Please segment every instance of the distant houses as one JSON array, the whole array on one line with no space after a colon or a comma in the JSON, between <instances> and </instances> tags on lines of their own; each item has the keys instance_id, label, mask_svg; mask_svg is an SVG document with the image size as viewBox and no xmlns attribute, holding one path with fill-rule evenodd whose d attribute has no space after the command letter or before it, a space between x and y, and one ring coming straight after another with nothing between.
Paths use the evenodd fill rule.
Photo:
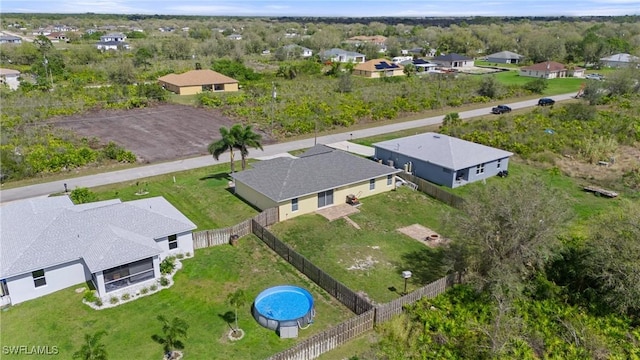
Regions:
<instances>
[{"instance_id":1,"label":"distant houses","mask_svg":"<svg viewBox=\"0 0 640 360\"><path fill-rule=\"evenodd\" d=\"M474 67L474 60L468 57L454 53L449 54L437 56L432 59L432 62L435 63L444 68L457 69L469 67Z\"/></svg>"},{"instance_id":2,"label":"distant houses","mask_svg":"<svg viewBox=\"0 0 640 360\"><path fill-rule=\"evenodd\" d=\"M169 74L161 77L157 80L162 87L179 95L192 95L207 91L214 92L234 92L239 90L238 81L212 70L204 69L202 70L193 70L180 74Z\"/></svg>"},{"instance_id":3,"label":"distant houses","mask_svg":"<svg viewBox=\"0 0 640 360\"><path fill-rule=\"evenodd\" d=\"M585 69L578 67L568 67L564 64L553 61L547 61L520 68L520 76L522 76L549 79L569 77L584 77Z\"/></svg>"},{"instance_id":4,"label":"distant houses","mask_svg":"<svg viewBox=\"0 0 640 360\"><path fill-rule=\"evenodd\" d=\"M604 67L608 67L617 68L633 66L635 63L635 66L640 66L640 58L636 56L631 55L627 53L619 53L607 57L601 58L600 61Z\"/></svg>"},{"instance_id":5,"label":"distant houses","mask_svg":"<svg viewBox=\"0 0 640 360\"><path fill-rule=\"evenodd\" d=\"M130 45L125 41L127 36L121 33L108 33L108 34L101 36L99 42L95 44L96 48L99 50L115 50L126 49L126 50L130 49Z\"/></svg>"},{"instance_id":6,"label":"distant houses","mask_svg":"<svg viewBox=\"0 0 640 360\"><path fill-rule=\"evenodd\" d=\"M0 44L18 44L22 43L22 39L21 38L16 36L10 35L1 34L0 37Z\"/></svg>"},{"instance_id":7,"label":"distant houses","mask_svg":"<svg viewBox=\"0 0 640 360\"><path fill-rule=\"evenodd\" d=\"M375 78L395 76L404 76L404 65L396 64L385 59L373 59L359 64L354 67L353 71L353 75L366 77L369 78Z\"/></svg>"},{"instance_id":8,"label":"distant houses","mask_svg":"<svg viewBox=\"0 0 640 360\"><path fill-rule=\"evenodd\" d=\"M322 59L331 61L336 62L346 63L350 62L357 63L365 63L365 55L357 52L343 50L337 48L333 48L325 51L320 54Z\"/></svg>"},{"instance_id":9,"label":"distant houses","mask_svg":"<svg viewBox=\"0 0 640 360\"><path fill-rule=\"evenodd\" d=\"M510 51L503 51L489 55L486 57L488 62L491 63L516 64L519 64L524 58L524 56L518 54Z\"/></svg>"}]
</instances>

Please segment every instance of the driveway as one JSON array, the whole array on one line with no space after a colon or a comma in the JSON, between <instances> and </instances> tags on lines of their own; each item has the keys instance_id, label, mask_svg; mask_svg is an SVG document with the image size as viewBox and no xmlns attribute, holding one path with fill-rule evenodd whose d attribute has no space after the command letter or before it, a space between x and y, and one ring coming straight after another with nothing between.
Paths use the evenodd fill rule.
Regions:
<instances>
[{"instance_id":1,"label":"driveway","mask_svg":"<svg viewBox=\"0 0 640 360\"><path fill-rule=\"evenodd\" d=\"M230 161L226 152L217 161L210 156L203 156L121 170L94 175L73 178L0 191L0 202L5 202L44 195L64 191L64 183L70 190L79 187L93 187L122 182L159 175L209 166ZM324 144L336 143L353 139L362 138L409 129L438 124L442 122L444 115L365 129L317 137L317 143ZM286 152L308 148L314 146L314 138L280 143L264 146L264 151L251 150L250 158L270 156ZM461 112L459 114L462 119L484 116L490 113L491 107ZM508 104L513 110L537 106L538 99L534 99ZM571 99L576 93L571 93L550 97L558 101Z\"/></svg>"}]
</instances>

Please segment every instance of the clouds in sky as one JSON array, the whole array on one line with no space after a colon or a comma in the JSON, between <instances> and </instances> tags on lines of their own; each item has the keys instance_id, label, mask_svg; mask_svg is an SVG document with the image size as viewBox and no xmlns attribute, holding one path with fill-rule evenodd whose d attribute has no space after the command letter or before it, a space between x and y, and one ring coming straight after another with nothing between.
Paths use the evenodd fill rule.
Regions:
<instances>
[{"instance_id":1,"label":"clouds in sky","mask_svg":"<svg viewBox=\"0 0 640 360\"><path fill-rule=\"evenodd\" d=\"M340 1L332 0L201 0L74 0L1 0L0 5L0 13L14 12L75 13L144 14L237 16L338 16L361 17L388 16L410 17L433 16L550 16L563 15L568 16L609 15L640 15L640 0L514 0L510 1L496 0L481 1L475 0L347 0Z\"/></svg>"}]
</instances>

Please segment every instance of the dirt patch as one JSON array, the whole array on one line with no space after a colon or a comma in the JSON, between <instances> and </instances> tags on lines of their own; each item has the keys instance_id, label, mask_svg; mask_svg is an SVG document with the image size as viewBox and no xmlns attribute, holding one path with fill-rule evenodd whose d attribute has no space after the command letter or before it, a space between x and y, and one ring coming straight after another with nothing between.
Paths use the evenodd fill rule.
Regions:
<instances>
[{"instance_id":1,"label":"dirt patch","mask_svg":"<svg viewBox=\"0 0 640 360\"><path fill-rule=\"evenodd\" d=\"M368 256L364 259L354 259L354 265L351 266L346 269L349 270L368 270L374 267L376 263L378 263L377 259L376 261L372 256Z\"/></svg>"},{"instance_id":2,"label":"dirt patch","mask_svg":"<svg viewBox=\"0 0 640 360\"><path fill-rule=\"evenodd\" d=\"M623 174L632 170L640 167L640 148L629 146L620 146L617 155L612 159L603 159L604 162L600 164L591 164L573 157L566 156L559 158L555 161L555 165L564 173L573 178L579 178L587 180L594 180L605 185L608 183L619 182Z\"/></svg>"},{"instance_id":3,"label":"dirt patch","mask_svg":"<svg viewBox=\"0 0 640 360\"><path fill-rule=\"evenodd\" d=\"M419 224L414 224L409 226L397 229L397 231L419 241L424 244L428 246L433 247L446 243L446 239L436 232L430 229Z\"/></svg>"},{"instance_id":4,"label":"dirt patch","mask_svg":"<svg viewBox=\"0 0 640 360\"><path fill-rule=\"evenodd\" d=\"M80 136L90 138L95 137L105 144L112 141L135 153L140 162L148 163L172 160L208 154L207 149L208 144L220 138L219 133L220 126L232 126L236 121L226 117L215 110L175 104L163 104L146 108L127 110L105 110L91 111L77 115L53 119L51 122L56 126L71 130ZM263 132L256 129L263 137L263 145L275 142Z\"/></svg>"}]
</instances>

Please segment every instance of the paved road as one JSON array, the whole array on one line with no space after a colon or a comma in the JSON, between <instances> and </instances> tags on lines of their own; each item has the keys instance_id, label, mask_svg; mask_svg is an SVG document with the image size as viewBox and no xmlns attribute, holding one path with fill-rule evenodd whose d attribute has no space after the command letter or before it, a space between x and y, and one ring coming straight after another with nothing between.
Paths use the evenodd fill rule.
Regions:
<instances>
[{"instance_id":1,"label":"paved road","mask_svg":"<svg viewBox=\"0 0 640 360\"><path fill-rule=\"evenodd\" d=\"M70 190L79 187L92 187L127 181L208 166L230 161L226 152L217 161L210 156L204 156L169 162L149 165L128 169L81 177L73 178L0 191L0 202L5 202L32 197L41 196L63 191L65 182ZM347 140L367 137L409 129L442 123L444 115L411 121L396 123L388 125L318 137L317 142L323 144L333 143ZM269 156L290 151L308 148L314 145L314 138L281 143L265 146L263 152L256 150L251 150L251 157L258 157ZM462 112L458 113L462 119L486 115L490 112L490 107ZM537 99L508 104L513 110L518 109L537 106ZM576 93L571 93L551 97L558 101L570 99Z\"/></svg>"}]
</instances>

